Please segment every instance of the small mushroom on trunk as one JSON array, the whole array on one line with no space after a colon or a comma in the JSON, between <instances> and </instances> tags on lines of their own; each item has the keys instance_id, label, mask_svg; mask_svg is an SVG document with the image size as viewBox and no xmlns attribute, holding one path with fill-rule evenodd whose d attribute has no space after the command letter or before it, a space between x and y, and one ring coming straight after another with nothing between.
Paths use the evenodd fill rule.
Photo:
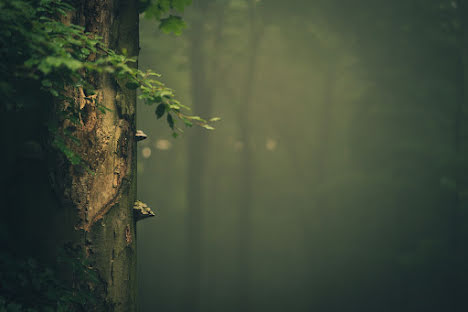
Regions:
<instances>
[{"instance_id":1,"label":"small mushroom on trunk","mask_svg":"<svg viewBox=\"0 0 468 312\"><path fill-rule=\"evenodd\" d=\"M134 216L136 221L139 221L146 218L155 216L155 214L151 209L150 207L149 207L144 203L138 200L136 201L135 202L133 208Z\"/></svg>"},{"instance_id":2,"label":"small mushroom on trunk","mask_svg":"<svg viewBox=\"0 0 468 312\"><path fill-rule=\"evenodd\" d=\"M135 136L137 142L140 141L145 140L148 136L141 130L137 130Z\"/></svg>"}]
</instances>

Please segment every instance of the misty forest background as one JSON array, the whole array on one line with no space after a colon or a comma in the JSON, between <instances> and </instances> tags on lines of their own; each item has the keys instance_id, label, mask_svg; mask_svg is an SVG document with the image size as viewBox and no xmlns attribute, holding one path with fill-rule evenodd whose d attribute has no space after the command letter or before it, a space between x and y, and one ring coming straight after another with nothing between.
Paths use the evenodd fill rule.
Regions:
<instances>
[{"instance_id":1,"label":"misty forest background","mask_svg":"<svg viewBox=\"0 0 468 312\"><path fill-rule=\"evenodd\" d=\"M70 27L47 16L63 16L73 8L59 1L0 0L0 73L1 112L0 195L0 311L122 311L137 310L151 312L468 312L468 0L194 0L74 1L79 13L70 13L79 25ZM157 70L182 104L191 106L193 115L208 118L173 139L173 116L184 116L169 103L178 103L166 87L140 88L148 84L146 69ZM149 136L137 146L138 164L135 168L133 106L137 88L152 106L138 102L137 127ZM157 213L136 225L134 167L138 177L138 198ZM99 126L87 134L80 125L89 121L88 108L102 113ZM136 52L138 11L140 15L139 70L127 64ZM106 125L116 130L113 143L96 136ZM95 101L94 87L108 99L113 110ZM58 271L44 270L34 260L21 258L37 256ZM112 41L99 43L94 34L107 36ZM62 242L70 240L61 254L54 251ZM102 203L104 190L116 197ZM94 179L95 173L105 173L109 180ZM112 84L104 83L107 73L114 73ZM197 124L197 118L189 115L184 122ZM100 216L96 207L111 209ZM134 274L136 252L138 279Z\"/></svg>"},{"instance_id":2,"label":"misty forest background","mask_svg":"<svg viewBox=\"0 0 468 312\"><path fill-rule=\"evenodd\" d=\"M192 128L175 140L165 124L155 121L154 108L139 104L138 127L150 136L138 146L138 197L156 209L158 216L138 224L138 268L140 307L142 311L447 311L467 311L468 286L466 237L468 233L467 140L468 11L461 1L429 0L376 1L372 0L340 1L335 0L295 1L264 0L258 1L231 0L227 1L197 1L185 10L184 19L189 27L179 36L168 36L159 31L156 22L141 18L140 68L157 68L168 85L175 89L182 103L191 105L196 115L222 118L213 132Z\"/></svg>"}]
</instances>

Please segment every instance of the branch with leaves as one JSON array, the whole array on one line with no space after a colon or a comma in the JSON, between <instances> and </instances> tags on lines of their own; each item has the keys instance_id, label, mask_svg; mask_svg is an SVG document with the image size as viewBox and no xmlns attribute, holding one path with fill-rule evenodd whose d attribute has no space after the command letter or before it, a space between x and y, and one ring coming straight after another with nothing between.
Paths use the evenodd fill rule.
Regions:
<instances>
[{"instance_id":1,"label":"branch with leaves","mask_svg":"<svg viewBox=\"0 0 468 312\"><path fill-rule=\"evenodd\" d=\"M174 91L158 80L160 75L152 71L142 71L131 64L136 62L136 58L127 56L127 50L119 53L108 48L97 35L87 32L83 27L76 25L65 25L60 19L65 17L74 8L63 0L41 0L37 1L19 0L5 0L0 5L0 40L2 44L0 55L3 61L0 67L0 73L5 79L0 85L0 95L6 102L7 109L21 109L21 103L14 101L18 92L15 82L27 79L40 82L41 88L59 101L73 103L76 99L66 94L70 87L92 97L94 93L94 88L87 78L94 74L109 74L130 89L140 89L139 98L149 105L156 105L156 116L160 118L166 115L166 120L175 137L183 130L176 125L176 118L189 127L196 125L209 130L215 129L209 124L220 118L205 119L189 114L190 109L176 100ZM147 15L158 18L161 22L160 27L163 31L179 33L177 29L182 30L185 24L173 21L181 19L172 17L163 18L161 17L172 9L183 10L184 6L190 4L190 0L159 0L150 2ZM65 143L66 136L79 145L68 133L58 134L57 128L52 125L48 127L53 134L55 147L62 151L72 164L80 164L81 160ZM78 105L68 105L67 109L57 113L74 124L78 123L77 112ZM104 114L107 109L98 105L99 110Z\"/></svg>"}]
</instances>

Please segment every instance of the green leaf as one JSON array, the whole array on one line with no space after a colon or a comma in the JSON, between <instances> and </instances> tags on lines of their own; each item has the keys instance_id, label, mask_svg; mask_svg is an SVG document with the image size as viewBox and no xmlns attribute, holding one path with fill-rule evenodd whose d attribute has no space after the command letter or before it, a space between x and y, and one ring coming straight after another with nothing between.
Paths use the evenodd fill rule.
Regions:
<instances>
[{"instance_id":1,"label":"green leaf","mask_svg":"<svg viewBox=\"0 0 468 312\"><path fill-rule=\"evenodd\" d=\"M52 82L50 80L44 79L45 80L41 80L43 81L41 82L43 86L48 88L52 87Z\"/></svg>"},{"instance_id":2,"label":"green leaf","mask_svg":"<svg viewBox=\"0 0 468 312\"><path fill-rule=\"evenodd\" d=\"M188 116L187 118L191 119L192 120L200 121L201 122L205 122L205 120L198 116Z\"/></svg>"},{"instance_id":3,"label":"green leaf","mask_svg":"<svg viewBox=\"0 0 468 312\"><path fill-rule=\"evenodd\" d=\"M166 110L166 105L162 103L158 105L155 111L155 113L157 117L157 119L161 118L164 114Z\"/></svg>"},{"instance_id":4,"label":"green leaf","mask_svg":"<svg viewBox=\"0 0 468 312\"><path fill-rule=\"evenodd\" d=\"M173 33L176 35L181 35L183 30L187 27L186 23L184 22L180 16L178 16L170 15L169 17L161 19L159 27L160 30L167 34Z\"/></svg>"},{"instance_id":5,"label":"green leaf","mask_svg":"<svg viewBox=\"0 0 468 312\"><path fill-rule=\"evenodd\" d=\"M184 124L188 127L192 127L193 125L193 123L187 119L184 118L183 120Z\"/></svg>"},{"instance_id":6,"label":"green leaf","mask_svg":"<svg viewBox=\"0 0 468 312\"><path fill-rule=\"evenodd\" d=\"M49 91L54 97L58 97L59 95L58 91L54 89L50 89Z\"/></svg>"},{"instance_id":7,"label":"green leaf","mask_svg":"<svg viewBox=\"0 0 468 312\"><path fill-rule=\"evenodd\" d=\"M127 82L125 86L129 89L132 90L133 90L137 89L140 85L141 84L137 81L131 81Z\"/></svg>"},{"instance_id":8,"label":"green leaf","mask_svg":"<svg viewBox=\"0 0 468 312\"><path fill-rule=\"evenodd\" d=\"M207 124L203 124L205 125L201 125L202 127L208 130L214 130L215 128Z\"/></svg>"},{"instance_id":9,"label":"green leaf","mask_svg":"<svg viewBox=\"0 0 468 312\"><path fill-rule=\"evenodd\" d=\"M215 117L210 119L209 118L209 122L215 122L221 120L221 118L217 117Z\"/></svg>"},{"instance_id":10,"label":"green leaf","mask_svg":"<svg viewBox=\"0 0 468 312\"><path fill-rule=\"evenodd\" d=\"M171 0L159 0L158 3L159 7L160 7L162 12L166 12L169 11L171 4Z\"/></svg>"},{"instance_id":11,"label":"green leaf","mask_svg":"<svg viewBox=\"0 0 468 312\"><path fill-rule=\"evenodd\" d=\"M180 12L182 12L186 6L190 5L192 2L192 0L172 0L172 5L174 9Z\"/></svg>"},{"instance_id":12,"label":"green leaf","mask_svg":"<svg viewBox=\"0 0 468 312\"><path fill-rule=\"evenodd\" d=\"M173 131L174 127L174 122L173 118L171 114L168 114L167 117L167 121L169 125L169 126Z\"/></svg>"}]
</instances>

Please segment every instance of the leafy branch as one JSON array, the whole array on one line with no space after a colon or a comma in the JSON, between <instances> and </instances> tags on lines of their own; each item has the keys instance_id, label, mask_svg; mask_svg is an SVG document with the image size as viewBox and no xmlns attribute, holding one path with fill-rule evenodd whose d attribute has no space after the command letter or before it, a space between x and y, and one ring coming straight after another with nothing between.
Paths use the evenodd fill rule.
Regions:
<instances>
[{"instance_id":1,"label":"leafy branch","mask_svg":"<svg viewBox=\"0 0 468 312\"><path fill-rule=\"evenodd\" d=\"M61 0L5 0L0 3L0 43L0 56L4 61L0 66L0 72L6 79L0 85L0 94L10 109L21 109L21 103L15 100L22 80L26 79L38 81L42 89L61 102L70 104L57 113L77 127L79 123L79 99L69 95L70 88L92 97L95 91L88 78L92 74L109 74L129 89L140 89L140 98L150 105L156 105L156 116L160 118L166 115L166 120L175 137L182 131L175 119L182 121L188 127L196 125L209 130L215 129L209 124L219 119L217 118L206 120L198 116L192 116L188 113L190 109L176 100L174 92L157 79L160 75L152 71L142 71L131 64L136 62L136 58L128 57L126 51L119 53L107 47L99 36L85 31L83 26L63 23L60 19L65 19L68 12L74 10L71 5ZM65 142L80 143L69 133L58 133L58 127L53 125L48 127L54 137L53 143L67 158L73 164L83 164L81 159ZM158 15L162 25L174 25L161 18L162 14L173 8L181 9L191 1L185 0L159 0L151 2L150 13ZM106 109L97 104L101 112L105 113ZM7 47L16 47L14 51Z\"/></svg>"}]
</instances>

